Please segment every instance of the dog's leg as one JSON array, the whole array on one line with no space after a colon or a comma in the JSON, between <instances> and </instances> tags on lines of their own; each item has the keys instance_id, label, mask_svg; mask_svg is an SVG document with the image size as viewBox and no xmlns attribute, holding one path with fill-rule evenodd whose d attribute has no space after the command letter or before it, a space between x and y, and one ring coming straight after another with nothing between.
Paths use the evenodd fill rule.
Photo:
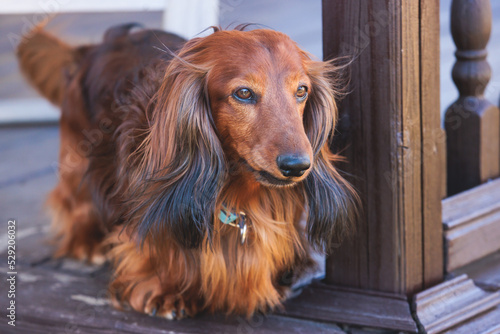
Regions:
<instances>
[{"instance_id":1,"label":"dog's leg","mask_svg":"<svg viewBox=\"0 0 500 334\"><path fill-rule=\"evenodd\" d=\"M170 320L191 317L198 313L203 304L199 291L200 282L194 253L187 254L175 244L167 245L159 252L151 250L146 242L142 247L123 230L122 234L118 231L109 236L108 241L113 247L109 254L114 266L114 276L110 285L110 291L116 307L120 308L125 305L131 307L135 310L153 316L159 316Z\"/></svg>"},{"instance_id":2,"label":"dog's leg","mask_svg":"<svg viewBox=\"0 0 500 334\"><path fill-rule=\"evenodd\" d=\"M82 180L87 167L88 161L82 154L78 154L77 147L71 137L65 134L64 127L62 127L61 147L58 173L59 183L49 196L47 203L51 210L53 218L52 225L58 247L54 255L58 257L67 256L97 264L103 263L105 259L102 243L105 236L105 230L100 221L93 204L88 186Z\"/></svg>"},{"instance_id":3,"label":"dog's leg","mask_svg":"<svg viewBox=\"0 0 500 334\"><path fill-rule=\"evenodd\" d=\"M310 283L318 269L318 265L313 258L312 253L305 234L305 217L303 213L302 208L298 206L295 213L294 224L295 228L299 231L300 243L302 245L303 251L297 251L295 254L295 258L290 267L280 271L277 277L275 284L276 289L284 299L292 298L300 294L304 285Z\"/></svg>"}]
</instances>

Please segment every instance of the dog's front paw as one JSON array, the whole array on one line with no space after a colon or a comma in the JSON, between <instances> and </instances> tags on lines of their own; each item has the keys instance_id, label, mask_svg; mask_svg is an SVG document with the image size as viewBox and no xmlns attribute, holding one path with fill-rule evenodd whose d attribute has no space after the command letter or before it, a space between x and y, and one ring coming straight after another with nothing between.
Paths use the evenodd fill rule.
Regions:
<instances>
[{"instance_id":1,"label":"dog's front paw","mask_svg":"<svg viewBox=\"0 0 500 334\"><path fill-rule=\"evenodd\" d=\"M100 240L86 240L67 237L60 241L59 246L54 254L54 258L68 257L76 259L80 261L95 265L100 265L104 264L107 260L105 248Z\"/></svg>"},{"instance_id":2,"label":"dog's front paw","mask_svg":"<svg viewBox=\"0 0 500 334\"><path fill-rule=\"evenodd\" d=\"M157 277L154 277L135 284L129 282L128 286L122 286L117 290L116 298L114 303L117 308L121 308L121 306L128 305L136 311L153 316L162 317L169 320L178 320L183 318L195 316L199 310L198 300L196 297L192 299L188 299L180 294L176 289L168 289L162 285ZM117 284L112 284L111 289L116 289Z\"/></svg>"},{"instance_id":3,"label":"dog's front paw","mask_svg":"<svg viewBox=\"0 0 500 334\"><path fill-rule=\"evenodd\" d=\"M197 312L196 308L192 307L192 305L187 305L182 297L175 296L171 295L162 295L150 299L146 305L144 311L151 316L156 316L165 318L169 320L178 320L183 318L190 317L194 316Z\"/></svg>"}]
</instances>

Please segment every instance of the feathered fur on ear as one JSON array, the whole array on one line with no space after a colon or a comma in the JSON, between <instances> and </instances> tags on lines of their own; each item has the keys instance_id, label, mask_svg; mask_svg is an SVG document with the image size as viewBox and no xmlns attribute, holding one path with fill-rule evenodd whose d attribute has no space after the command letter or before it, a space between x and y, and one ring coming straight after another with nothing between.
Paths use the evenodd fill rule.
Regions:
<instances>
[{"instance_id":1,"label":"feathered fur on ear","mask_svg":"<svg viewBox=\"0 0 500 334\"><path fill-rule=\"evenodd\" d=\"M145 157L136 180L144 185L140 192L140 198L134 211L138 219L137 230L142 239L148 238L158 244L164 243L166 234L172 237L184 247L198 247L206 236L210 239L213 227L212 223L218 195L224 183L226 164L222 149L214 128L206 86L207 69L195 64L192 58L197 53L190 51L197 47L197 39L190 41L180 54L172 59L167 68L164 81L155 99L157 104L152 113L150 134L141 147Z\"/></svg>"},{"instance_id":2,"label":"feathered fur on ear","mask_svg":"<svg viewBox=\"0 0 500 334\"><path fill-rule=\"evenodd\" d=\"M314 159L313 168L310 174L304 182L305 196L307 200L308 211L307 230L310 243L318 249L328 251L331 247L332 243L339 240L352 228L355 215L356 217L357 196L353 188L338 172L332 163L339 158L330 152L329 141L335 125L337 116L337 108L335 99L339 94L338 86L340 82L338 75L338 68L331 62L323 62L313 61L308 58L305 63L312 85L304 116L304 125L309 139L313 148Z\"/></svg>"}]
</instances>

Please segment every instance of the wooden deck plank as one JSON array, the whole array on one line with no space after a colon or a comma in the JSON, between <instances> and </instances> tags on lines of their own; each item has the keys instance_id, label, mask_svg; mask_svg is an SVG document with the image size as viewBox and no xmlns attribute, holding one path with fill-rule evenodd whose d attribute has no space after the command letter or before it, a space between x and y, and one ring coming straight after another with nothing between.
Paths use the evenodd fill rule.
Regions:
<instances>
[{"instance_id":1,"label":"wooden deck plank","mask_svg":"<svg viewBox=\"0 0 500 334\"><path fill-rule=\"evenodd\" d=\"M47 194L55 185L57 178L54 169L50 166L52 162L57 161L58 149L58 127L42 127L40 128L26 128L0 129L0 152L2 159L0 166L0 227L0 240L5 240L7 231L4 227L8 219L16 219L17 236L17 247L16 252L18 263L33 264L45 261L52 255L52 250L48 243L50 237L49 230L49 219L44 209L44 202ZM6 244L2 243L0 247L0 255L5 259Z\"/></svg>"},{"instance_id":2,"label":"wooden deck plank","mask_svg":"<svg viewBox=\"0 0 500 334\"><path fill-rule=\"evenodd\" d=\"M0 189L16 183L21 183L31 178L38 177L49 174L55 175L57 169L59 138L58 127L48 127L46 128L4 129L0 129L0 154L3 158L0 167Z\"/></svg>"},{"instance_id":3,"label":"wooden deck plank","mask_svg":"<svg viewBox=\"0 0 500 334\"><path fill-rule=\"evenodd\" d=\"M483 259L476 261L457 270L453 272L453 275L457 275L466 274L473 279L476 284L487 290L494 291L500 291L500 251L483 258Z\"/></svg>"},{"instance_id":4,"label":"wooden deck plank","mask_svg":"<svg viewBox=\"0 0 500 334\"><path fill-rule=\"evenodd\" d=\"M370 292L354 289L334 287L319 283L316 283L308 287L294 300L286 304L286 308L283 314L308 319L312 319L322 321L334 321L346 324L369 327L384 328L401 331L408 333L417 333L417 328L411 313L408 300L404 296L386 293Z\"/></svg>"},{"instance_id":5,"label":"wooden deck plank","mask_svg":"<svg viewBox=\"0 0 500 334\"><path fill-rule=\"evenodd\" d=\"M15 145L16 147L20 148L25 147L29 145L36 145L39 138L48 136L53 132L58 132L58 127L12 127L10 128L0 128L0 152L3 152ZM55 148L57 154L57 145ZM1 163L5 163L4 159Z\"/></svg>"},{"instance_id":6,"label":"wooden deck plank","mask_svg":"<svg viewBox=\"0 0 500 334\"><path fill-rule=\"evenodd\" d=\"M417 294L413 297L412 308L415 314L415 319L418 321L420 332L430 334L435 334L442 333L451 329L469 324L473 318L494 310L500 306L500 293L496 292L488 292L483 290L476 286L472 279L465 274L444 282ZM486 332L480 331L473 333L478 333L486 334ZM487 332L488 333L495 333L495 331Z\"/></svg>"},{"instance_id":7,"label":"wooden deck plank","mask_svg":"<svg viewBox=\"0 0 500 334\"><path fill-rule=\"evenodd\" d=\"M168 333L198 333L202 332L211 333L279 333L283 332L292 333L344 333L336 325L296 319L275 315L257 315L252 318L200 315L193 319L185 319L181 321L171 321L130 311L120 311L113 308L109 303L106 286L107 272L102 270L100 275L75 275L42 268L36 268L24 266L18 266L18 281L16 297L16 309L19 322L16 326L17 333L34 328L53 333L62 333L68 330L73 333L112 333L118 331L122 333L149 333L153 334ZM9 328L4 322L0 322L0 332L5 333ZM5 281L6 267L0 267L1 280ZM2 295L2 299L7 298Z\"/></svg>"},{"instance_id":8,"label":"wooden deck plank","mask_svg":"<svg viewBox=\"0 0 500 334\"><path fill-rule=\"evenodd\" d=\"M476 317L465 324L451 329L442 334L469 334L473 333L490 334L500 333L500 307L497 308L489 312L487 312Z\"/></svg>"},{"instance_id":9,"label":"wooden deck plank","mask_svg":"<svg viewBox=\"0 0 500 334\"><path fill-rule=\"evenodd\" d=\"M55 184L55 174L38 177L23 183L14 184L8 187L0 188L0 240L6 240L7 236L6 224L8 219L16 218L17 238L17 245L16 254L19 262L30 264L38 263L45 260L53 253L48 243L50 237L49 230L49 219L44 210L43 204L45 200L46 195ZM0 249L1 259L5 258L6 243L0 243Z\"/></svg>"}]
</instances>

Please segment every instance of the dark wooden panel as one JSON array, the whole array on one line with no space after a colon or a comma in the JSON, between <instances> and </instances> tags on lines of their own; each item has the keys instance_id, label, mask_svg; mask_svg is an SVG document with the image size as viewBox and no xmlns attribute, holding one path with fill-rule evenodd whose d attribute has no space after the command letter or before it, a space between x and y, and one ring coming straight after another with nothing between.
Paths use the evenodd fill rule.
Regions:
<instances>
[{"instance_id":1,"label":"dark wooden panel","mask_svg":"<svg viewBox=\"0 0 500 334\"><path fill-rule=\"evenodd\" d=\"M324 284L317 283L312 286L305 288L300 296L286 303L284 314L296 317L322 321L330 321L361 326L383 328L408 332L416 332L417 328L412 316L407 298L399 295L363 291L354 289L349 289L335 288Z\"/></svg>"},{"instance_id":2,"label":"dark wooden panel","mask_svg":"<svg viewBox=\"0 0 500 334\"><path fill-rule=\"evenodd\" d=\"M370 95L364 95L357 91L360 83L356 82L357 88L348 88L357 94L355 99L352 93L341 105L335 140L339 151L352 144L352 149L343 151L349 162L348 166L341 165L341 168L359 177L351 179L356 188L362 194L374 189L369 187L362 175L371 150L361 150L361 146L365 143L370 144L370 138L366 138L373 125L371 121L362 122L362 106L369 111L371 107L371 103L377 96L370 99ZM347 285L354 288L373 287L377 285L376 277L371 277L368 266L369 258L369 225L365 217L368 212L373 213L377 208L376 204L362 196L363 219L356 225L356 235L345 241L340 248L334 249L331 255L327 260L327 282ZM365 46L354 31L367 21L367 9L359 5L361 1L329 1L323 0L323 53L326 60L342 55L360 53ZM364 57L350 67L351 82L359 80L361 69L359 64L370 60L370 52L365 52ZM381 184L385 187L378 187L377 196L382 192L391 195L387 182L380 178ZM365 71L362 78L369 84L371 79L371 71ZM377 215L385 215L386 220L390 219L391 212L383 211ZM385 138L381 139L382 142L389 142L388 133L381 133ZM351 142L353 137L358 139L359 143ZM384 170L389 167L383 165L380 169ZM379 166L372 166L378 171ZM359 152L355 155L351 152Z\"/></svg>"},{"instance_id":3,"label":"dark wooden panel","mask_svg":"<svg viewBox=\"0 0 500 334\"><path fill-rule=\"evenodd\" d=\"M359 0L331 1L323 0L324 50L325 59L345 55L354 58L350 68L350 93L340 105L341 114L335 146L346 155L348 163L341 167L353 176L351 180L362 195L364 216L359 221L357 235L334 251L328 262L327 283L405 294L411 294L442 279L442 251L440 237L440 200L442 195L443 139L439 123L439 70L433 59L439 52L437 31L438 1L363 1Z\"/></svg>"},{"instance_id":4,"label":"dark wooden panel","mask_svg":"<svg viewBox=\"0 0 500 334\"><path fill-rule=\"evenodd\" d=\"M435 74L440 72L440 64L438 60L440 56L439 43L440 38L439 25L439 0L421 0L420 5L421 24L420 31L421 91L422 139L422 193L423 223L423 269L424 289L440 282L443 277L443 231L441 213L441 200L446 194L446 176L445 148L446 139L444 131L441 127L440 104L440 77ZM435 47L427 47L431 44Z\"/></svg>"},{"instance_id":5,"label":"dark wooden panel","mask_svg":"<svg viewBox=\"0 0 500 334\"><path fill-rule=\"evenodd\" d=\"M395 137L400 137L393 153L402 152L397 163L399 178L397 186L399 193L398 199L400 207L396 206L393 208L399 211L394 224L403 238L401 244L391 250L404 249L402 253L400 272L403 278L398 291L410 295L423 289L423 245L422 166L423 162L422 151L422 107L421 103L422 94L420 90L421 84L420 74L421 69L420 56L420 27L426 24L420 16L419 2L410 0L400 1L401 7L401 15L398 19L401 23L401 36L393 36L401 39L401 45L393 44L396 64L400 61L401 65L400 73L395 75L394 80L395 88L401 79L401 90L396 92L395 96L401 100L401 109L395 112L401 115L400 126L394 133ZM431 48L435 47L436 43L429 43L426 47ZM435 168L436 164L432 164L427 167ZM392 8L397 12L398 8ZM399 27L395 26L396 32Z\"/></svg>"},{"instance_id":6,"label":"dark wooden panel","mask_svg":"<svg viewBox=\"0 0 500 334\"><path fill-rule=\"evenodd\" d=\"M446 270L449 272L479 259L500 249L500 179L498 179L482 185L443 200L443 222L445 233Z\"/></svg>"}]
</instances>

